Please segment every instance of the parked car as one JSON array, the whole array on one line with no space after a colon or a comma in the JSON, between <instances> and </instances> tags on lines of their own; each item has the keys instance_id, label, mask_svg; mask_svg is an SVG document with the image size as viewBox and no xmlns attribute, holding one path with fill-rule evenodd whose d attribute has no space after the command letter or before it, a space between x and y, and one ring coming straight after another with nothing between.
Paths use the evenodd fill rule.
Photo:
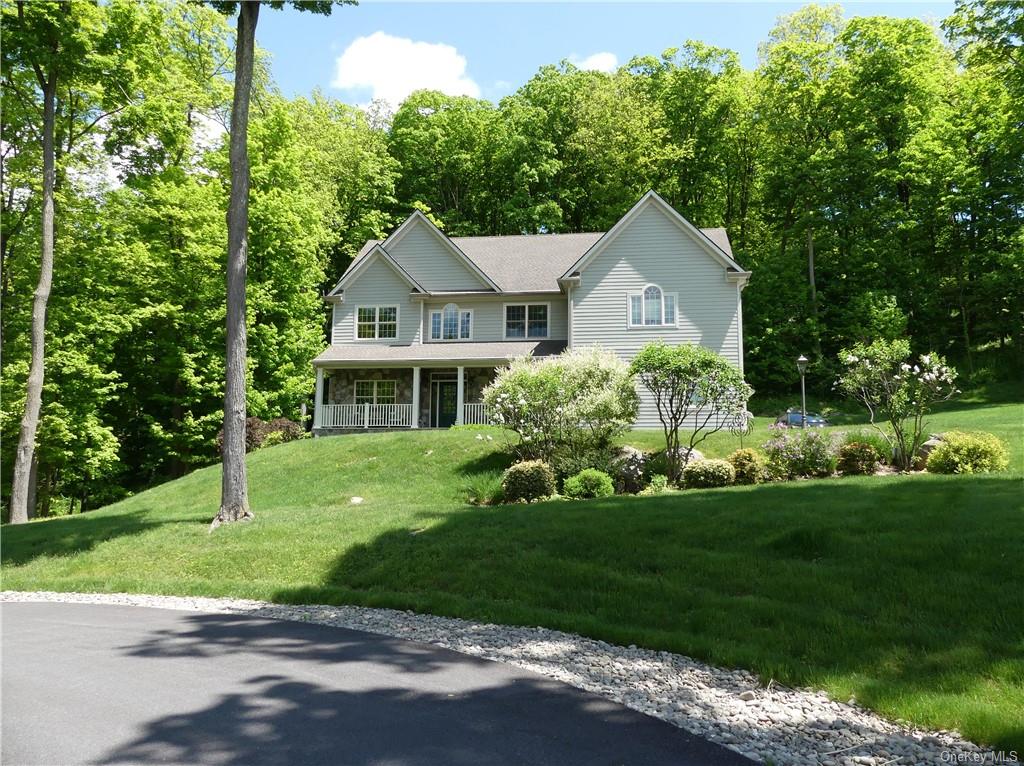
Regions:
<instances>
[{"instance_id":1,"label":"parked car","mask_svg":"<svg viewBox=\"0 0 1024 766\"><path fill-rule=\"evenodd\" d=\"M802 416L800 410L789 409L775 421L777 425L784 425L788 427L801 427L802 421ZM806 427L824 427L830 425L829 421L819 413L806 412Z\"/></svg>"}]
</instances>

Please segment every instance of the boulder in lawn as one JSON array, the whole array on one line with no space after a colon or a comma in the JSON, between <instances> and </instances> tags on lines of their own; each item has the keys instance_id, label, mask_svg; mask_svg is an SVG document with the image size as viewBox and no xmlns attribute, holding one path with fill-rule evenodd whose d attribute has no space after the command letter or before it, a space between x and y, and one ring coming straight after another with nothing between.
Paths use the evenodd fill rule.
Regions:
<instances>
[{"instance_id":1,"label":"boulder in lawn","mask_svg":"<svg viewBox=\"0 0 1024 766\"><path fill-rule=\"evenodd\" d=\"M915 462L915 467L919 469L923 469L931 452L939 446L943 441L944 434L930 434L928 439L919 447Z\"/></svg>"},{"instance_id":2,"label":"boulder in lawn","mask_svg":"<svg viewBox=\"0 0 1024 766\"><path fill-rule=\"evenodd\" d=\"M642 491L644 484L644 473L647 455L640 449L630 446L624 446L619 449L618 453L612 463L612 476L617 493L636 493Z\"/></svg>"}]
</instances>

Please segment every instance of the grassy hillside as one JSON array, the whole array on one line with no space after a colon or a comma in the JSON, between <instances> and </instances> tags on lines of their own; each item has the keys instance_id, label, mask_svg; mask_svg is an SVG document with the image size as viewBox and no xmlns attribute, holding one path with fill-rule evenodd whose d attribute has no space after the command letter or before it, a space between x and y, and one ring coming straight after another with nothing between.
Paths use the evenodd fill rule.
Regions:
<instances>
[{"instance_id":1,"label":"grassy hillside","mask_svg":"<svg viewBox=\"0 0 1024 766\"><path fill-rule=\"evenodd\" d=\"M241 596L281 601L388 606L498 622L543 625L615 641L677 651L723 665L743 666L792 685L811 685L934 728L956 728L978 741L1024 750L1024 573L1020 564L1024 525L1024 406L968 404L933 417L932 430L959 428L997 432L1012 445L1011 472L977 477L921 475L823 480L578 503L563 502L480 509L464 505L466 483L505 464L500 432L479 430L358 435L285 444L249 456L255 522L206 532L219 500L219 469L206 469L90 514L3 529L4 588ZM704 451L719 456L738 446L736 437L719 434ZM632 433L633 444L657 444L659 433ZM745 440L748 445L764 441L761 432ZM360 506L348 504L354 494L366 499Z\"/></svg>"}]
</instances>

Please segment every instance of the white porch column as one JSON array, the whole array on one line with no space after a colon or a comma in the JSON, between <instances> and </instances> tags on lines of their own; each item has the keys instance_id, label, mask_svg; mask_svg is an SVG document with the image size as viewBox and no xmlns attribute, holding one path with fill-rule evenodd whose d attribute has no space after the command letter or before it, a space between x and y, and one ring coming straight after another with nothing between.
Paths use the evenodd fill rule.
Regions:
<instances>
[{"instance_id":1,"label":"white porch column","mask_svg":"<svg viewBox=\"0 0 1024 766\"><path fill-rule=\"evenodd\" d=\"M321 427L322 419L322 406L324 379L323 368L318 366L315 371L316 375L314 410L314 416L313 425L314 429Z\"/></svg>"},{"instance_id":2,"label":"white porch column","mask_svg":"<svg viewBox=\"0 0 1024 766\"><path fill-rule=\"evenodd\" d=\"M412 388L412 403L411 428L419 428L420 398L421 372L421 368L417 366L413 367Z\"/></svg>"},{"instance_id":3,"label":"white porch column","mask_svg":"<svg viewBox=\"0 0 1024 766\"><path fill-rule=\"evenodd\" d=\"M457 410L456 425L464 425L464 367L460 366L457 369Z\"/></svg>"}]
</instances>

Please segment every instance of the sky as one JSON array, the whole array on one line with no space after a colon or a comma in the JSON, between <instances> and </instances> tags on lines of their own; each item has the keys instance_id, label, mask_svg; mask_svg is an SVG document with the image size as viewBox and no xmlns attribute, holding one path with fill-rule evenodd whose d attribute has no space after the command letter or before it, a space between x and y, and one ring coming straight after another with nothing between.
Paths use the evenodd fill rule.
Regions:
<instances>
[{"instance_id":1,"label":"sky","mask_svg":"<svg viewBox=\"0 0 1024 766\"><path fill-rule=\"evenodd\" d=\"M583 2L466 3L384 2L365 0L358 6L337 6L329 18L287 9L261 13L257 34L258 44L272 55L273 78L286 96L306 95L315 89L358 106L380 97L395 106L415 88L432 88L454 95L468 95L497 101L527 81L541 66L567 59L582 67L610 71L636 55L656 55L691 38L737 51L745 67L756 66L758 44L766 38L777 17L799 8L804 3L770 2L587 3ZM936 23L953 11L953 2L912 2L844 2L845 16L886 15L917 18Z\"/></svg>"}]
</instances>

